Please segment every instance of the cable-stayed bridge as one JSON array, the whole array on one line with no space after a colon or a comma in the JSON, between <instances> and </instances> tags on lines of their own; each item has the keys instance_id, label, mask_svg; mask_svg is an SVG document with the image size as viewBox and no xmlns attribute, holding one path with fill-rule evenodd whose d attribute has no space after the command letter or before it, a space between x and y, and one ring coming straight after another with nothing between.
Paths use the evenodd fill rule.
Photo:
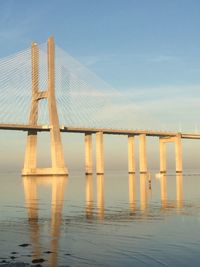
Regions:
<instances>
[{"instance_id":1,"label":"cable-stayed bridge","mask_svg":"<svg viewBox=\"0 0 200 267\"><path fill-rule=\"evenodd\" d=\"M131 104L127 98L103 81L60 48L54 45L54 39L50 37L47 44L38 45L34 42L31 48L0 60L0 130L15 130L28 132L23 173L23 175L65 175L69 173L65 163L61 138L61 132L68 132L81 133L85 134L85 157L86 173L90 175L93 171L92 160L92 135L96 134L96 171L99 175L104 173L103 139L103 134L128 135L128 149L129 173L135 173L135 155L134 148L135 136L139 136L139 151L140 173L147 173L146 144L146 137L149 136L159 137L160 143L160 172L166 173L166 143L171 142L175 142L176 154L176 172L182 172L182 157L181 138L194 139L200 139L200 134L152 130L137 130L131 129L127 130L127 122L131 123L119 108L119 103L125 106ZM50 132L51 153L52 165L50 168L37 168L37 132L46 131Z\"/></svg>"}]
</instances>

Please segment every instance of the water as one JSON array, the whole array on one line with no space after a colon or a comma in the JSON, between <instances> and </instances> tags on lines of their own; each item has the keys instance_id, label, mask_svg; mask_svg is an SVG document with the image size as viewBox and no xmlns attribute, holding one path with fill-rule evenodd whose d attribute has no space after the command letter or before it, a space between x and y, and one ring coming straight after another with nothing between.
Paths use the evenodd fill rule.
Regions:
<instances>
[{"instance_id":1,"label":"water","mask_svg":"<svg viewBox=\"0 0 200 267\"><path fill-rule=\"evenodd\" d=\"M105 176L84 176L83 174L74 172L68 177L43 177L33 178L27 177L23 178L18 174L0 174L0 262L23 262L31 264L35 260L41 259L46 260L40 264L44 266L183 266L200 266L199 256L200 252L200 175L171 175L156 178L155 173L151 172L151 176L141 175L128 175L124 172L107 172Z\"/></svg>"}]
</instances>

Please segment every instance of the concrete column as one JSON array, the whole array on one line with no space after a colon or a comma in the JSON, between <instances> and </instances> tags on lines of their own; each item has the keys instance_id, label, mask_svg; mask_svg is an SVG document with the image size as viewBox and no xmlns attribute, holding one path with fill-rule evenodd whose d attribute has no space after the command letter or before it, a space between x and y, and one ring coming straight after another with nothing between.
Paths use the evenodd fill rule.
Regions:
<instances>
[{"instance_id":1,"label":"concrete column","mask_svg":"<svg viewBox=\"0 0 200 267\"><path fill-rule=\"evenodd\" d=\"M147 164L146 147L146 134L140 134L139 137L139 159L140 173L147 173Z\"/></svg>"},{"instance_id":2,"label":"concrete column","mask_svg":"<svg viewBox=\"0 0 200 267\"><path fill-rule=\"evenodd\" d=\"M38 115L38 104L37 97L39 81L39 51L38 47L36 43L33 43L31 49L31 54L32 58L31 62L32 66L32 92L31 109L29 117L29 124L32 125L37 125ZM24 168L22 171L22 175L23 173L25 174L36 168L37 162L37 131L28 131L26 149L25 153Z\"/></svg>"},{"instance_id":3,"label":"concrete column","mask_svg":"<svg viewBox=\"0 0 200 267\"><path fill-rule=\"evenodd\" d=\"M92 165L92 134L88 133L85 133L85 173L88 174L92 174L93 170Z\"/></svg>"},{"instance_id":4,"label":"concrete column","mask_svg":"<svg viewBox=\"0 0 200 267\"><path fill-rule=\"evenodd\" d=\"M135 162L134 147L134 136L132 135L128 135L128 171L131 175L131 173L135 173Z\"/></svg>"},{"instance_id":5,"label":"concrete column","mask_svg":"<svg viewBox=\"0 0 200 267\"><path fill-rule=\"evenodd\" d=\"M181 134L179 134L176 136L175 143L175 150L176 166L176 172L178 173L182 173L182 149L181 138Z\"/></svg>"},{"instance_id":6,"label":"concrete column","mask_svg":"<svg viewBox=\"0 0 200 267\"><path fill-rule=\"evenodd\" d=\"M96 135L96 173L99 174L104 174L104 157L103 140L103 132L97 132Z\"/></svg>"},{"instance_id":7,"label":"concrete column","mask_svg":"<svg viewBox=\"0 0 200 267\"><path fill-rule=\"evenodd\" d=\"M166 141L165 143L161 137L159 140L160 157L160 173L166 173Z\"/></svg>"},{"instance_id":8,"label":"concrete column","mask_svg":"<svg viewBox=\"0 0 200 267\"><path fill-rule=\"evenodd\" d=\"M59 121L57 110L55 94L55 58L54 53L55 55L54 41L52 37L48 39L48 98L49 118L51 127L50 131L51 143L51 152L52 168L52 172L55 174L64 174L64 175L68 174L68 170L65 166L63 148L62 146L60 130Z\"/></svg>"}]
</instances>

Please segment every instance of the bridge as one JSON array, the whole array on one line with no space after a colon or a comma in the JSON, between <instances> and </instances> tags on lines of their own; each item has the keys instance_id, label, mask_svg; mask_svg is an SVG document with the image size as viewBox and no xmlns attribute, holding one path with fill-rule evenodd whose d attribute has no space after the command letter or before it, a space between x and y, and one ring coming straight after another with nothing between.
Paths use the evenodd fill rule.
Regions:
<instances>
[{"instance_id":1,"label":"bridge","mask_svg":"<svg viewBox=\"0 0 200 267\"><path fill-rule=\"evenodd\" d=\"M94 74L91 79L93 81L88 85L87 78L92 75L86 70L82 71L82 66L71 58L63 53L62 49L55 47L54 41L53 37L49 37L47 44L37 45L37 43L33 43L30 49L20 52L12 56L0 60L0 90L1 108L0 117L0 130L27 131L27 141L25 154L24 167L21 175L68 175L68 170L65 163L61 135L62 132L81 133L85 135L85 170L86 174L93 174L92 149L92 136L96 134L96 174L104 174L104 146L103 138L105 134L112 135L126 135L128 142L128 173L135 173L135 136L139 136L139 169L140 173L147 173L146 138L150 136L159 138L160 160L160 172L165 174L167 170L166 163L166 143L171 142L175 143L176 165L176 172L181 173L183 168L182 165L182 139L200 139L200 134L152 130L141 130L113 128L112 123L108 123L108 127L99 127L98 122L91 117L94 115L101 118L101 108L111 97L115 98L119 93L112 89L105 83L100 81L99 91L98 89L99 79ZM52 165L48 168L37 168L37 132L50 132L51 160ZM100 97L99 105L93 100ZM93 86L98 90L90 91ZM103 110L104 114L110 110ZM79 88L85 89L79 92ZM68 64L71 66L69 71Z\"/></svg>"}]
</instances>

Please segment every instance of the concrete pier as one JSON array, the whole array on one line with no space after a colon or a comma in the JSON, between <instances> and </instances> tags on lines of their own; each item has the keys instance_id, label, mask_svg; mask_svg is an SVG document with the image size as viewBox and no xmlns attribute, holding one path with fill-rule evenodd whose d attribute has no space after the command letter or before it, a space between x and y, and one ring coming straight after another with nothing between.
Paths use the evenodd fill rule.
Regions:
<instances>
[{"instance_id":1,"label":"concrete pier","mask_svg":"<svg viewBox=\"0 0 200 267\"><path fill-rule=\"evenodd\" d=\"M161 138L159 138L159 144L160 160L160 173L166 173L167 169L165 168L167 167L166 164L166 143L165 139Z\"/></svg>"},{"instance_id":2,"label":"concrete pier","mask_svg":"<svg viewBox=\"0 0 200 267\"><path fill-rule=\"evenodd\" d=\"M88 174L92 174L93 172L92 154L92 134L88 133L85 133L85 173Z\"/></svg>"},{"instance_id":3,"label":"concrete pier","mask_svg":"<svg viewBox=\"0 0 200 267\"><path fill-rule=\"evenodd\" d=\"M175 143L175 154L176 168L176 172L178 173L182 173L182 147L181 138L182 138L180 133L179 133L174 137L160 137L159 141L160 151L160 172L162 173L166 173L166 168L167 170L166 163L166 143L173 142Z\"/></svg>"},{"instance_id":4,"label":"concrete pier","mask_svg":"<svg viewBox=\"0 0 200 267\"><path fill-rule=\"evenodd\" d=\"M176 138L175 139L175 150L176 166L176 172L178 173L182 173L182 147L181 138L181 134L177 134Z\"/></svg>"},{"instance_id":5,"label":"concrete pier","mask_svg":"<svg viewBox=\"0 0 200 267\"><path fill-rule=\"evenodd\" d=\"M54 41L52 37L51 36L48 40L48 98L47 96L48 101L49 117L51 127L50 132L51 148L51 152L52 170L54 173L61 174L65 175L69 173L65 165L63 148L62 144L60 131L59 120L57 110L55 92L55 58L54 53L55 55L55 50Z\"/></svg>"},{"instance_id":6,"label":"concrete pier","mask_svg":"<svg viewBox=\"0 0 200 267\"><path fill-rule=\"evenodd\" d=\"M96 173L99 174L104 174L104 156L103 139L103 132L97 132L96 135Z\"/></svg>"},{"instance_id":7,"label":"concrete pier","mask_svg":"<svg viewBox=\"0 0 200 267\"><path fill-rule=\"evenodd\" d=\"M29 124L32 125L37 125L38 115L38 102L37 98L39 82L39 51L37 43L33 43L31 48L32 64L32 92L31 109L29 117ZM25 153L24 168L22 172L22 173L26 174L31 171L29 170L36 169L37 161L37 131L31 130L28 131L26 149Z\"/></svg>"},{"instance_id":8,"label":"concrete pier","mask_svg":"<svg viewBox=\"0 0 200 267\"><path fill-rule=\"evenodd\" d=\"M29 120L29 124L33 126L37 126L38 118L38 101L42 99L47 99L48 103L49 120L50 126L51 124L50 130L51 162L51 168L37 168L36 160L37 142L37 131L28 131L27 143L24 164L24 168L22 171L22 175L67 175L68 171L65 165L63 149L61 138L60 128L58 115L56 103L55 90L55 50L54 41L51 36L48 40L48 51L47 55L48 69L48 87L46 91L39 91L39 84L38 80L39 70L39 63L38 48L35 42L32 46L32 98L30 116Z\"/></svg>"},{"instance_id":9,"label":"concrete pier","mask_svg":"<svg viewBox=\"0 0 200 267\"><path fill-rule=\"evenodd\" d=\"M146 146L146 134L140 134L139 137L139 161L140 173L147 173L147 163Z\"/></svg>"},{"instance_id":10,"label":"concrete pier","mask_svg":"<svg viewBox=\"0 0 200 267\"><path fill-rule=\"evenodd\" d=\"M135 160L134 145L134 136L132 135L128 135L128 170L129 174L134 174L135 172Z\"/></svg>"}]
</instances>

